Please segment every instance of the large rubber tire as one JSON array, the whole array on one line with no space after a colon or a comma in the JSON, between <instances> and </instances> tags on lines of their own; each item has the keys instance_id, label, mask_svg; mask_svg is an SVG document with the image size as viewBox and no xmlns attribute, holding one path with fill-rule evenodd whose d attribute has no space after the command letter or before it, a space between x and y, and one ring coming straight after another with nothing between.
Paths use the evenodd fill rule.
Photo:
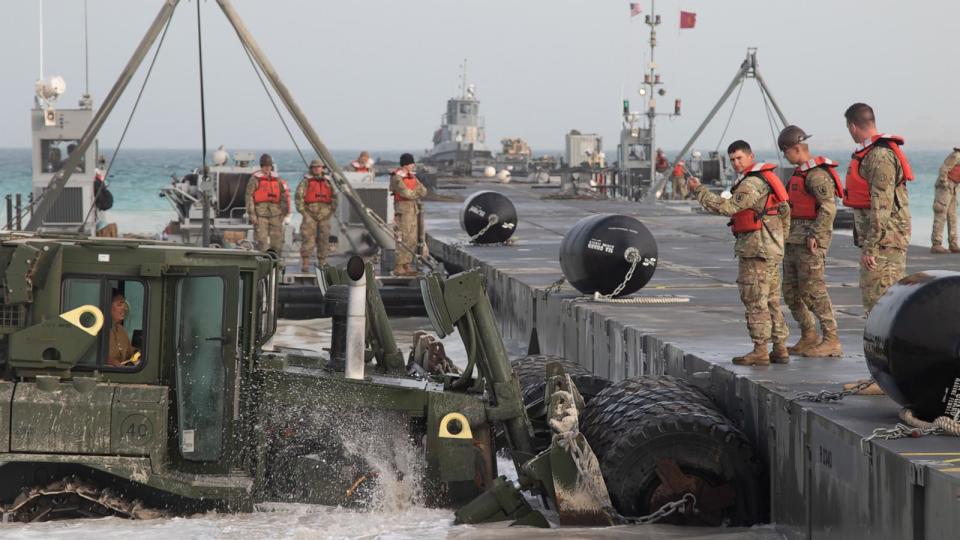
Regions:
<instances>
[{"instance_id":1,"label":"large rubber tire","mask_svg":"<svg viewBox=\"0 0 960 540\"><path fill-rule=\"evenodd\" d=\"M580 428L598 458L602 458L609 448L631 428L642 415L641 410L648 405L671 401L679 401L699 404L712 409L713 405L709 398L698 389L685 381L668 375L660 376L641 376L619 381L610 385L594 396L586 407L580 423Z\"/></svg>"},{"instance_id":2,"label":"large rubber tire","mask_svg":"<svg viewBox=\"0 0 960 540\"><path fill-rule=\"evenodd\" d=\"M676 518L681 523L688 524L748 526L763 521L766 512L764 474L760 463L745 436L720 414L701 404L675 401L650 404L638 411L638 417L626 432L610 447L601 461L601 467L614 507L625 516L644 516L658 509L650 504L651 497L661 483L656 471L658 460L671 460L688 476L696 476L715 488L725 484L733 489L732 504L721 510L708 508L709 502L702 499L697 503L702 512L697 516Z\"/></svg>"},{"instance_id":3,"label":"large rubber tire","mask_svg":"<svg viewBox=\"0 0 960 540\"><path fill-rule=\"evenodd\" d=\"M561 357L546 355L532 355L512 361L512 368L518 378L523 402L527 409L534 432L534 450L538 452L548 447L550 443L550 432L544 413L532 414L538 408L529 408L534 404L543 400L546 383L546 363L551 362L559 362L565 371L571 378L586 403L590 403L598 394L611 384L609 380L592 374L590 371L576 363Z\"/></svg>"},{"instance_id":4,"label":"large rubber tire","mask_svg":"<svg viewBox=\"0 0 960 540\"><path fill-rule=\"evenodd\" d=\"M545 371L547 362L559 362L564 370L571 378L587 404L599 393L611 384L609 380L592 374L588 369L574 362L561 357L546 355L532 355L512 360L512 368L518 378L521 389L521 396L525 406L543 397L546 383Z\"/></svg>"}]
</instances>

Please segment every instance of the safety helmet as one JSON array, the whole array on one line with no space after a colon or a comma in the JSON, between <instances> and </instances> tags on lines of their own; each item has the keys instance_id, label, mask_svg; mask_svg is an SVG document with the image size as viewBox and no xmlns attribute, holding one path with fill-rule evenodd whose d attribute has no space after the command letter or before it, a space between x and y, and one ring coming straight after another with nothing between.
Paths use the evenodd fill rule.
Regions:
<instances>
[{"instance_id":1,"label":"safety helmet","mask_svg":"<svg viewBox=\"0 0 960 540\"><path fill-rule=\"evenodd\" d=\"M781 151L785 150L810 138L810 135L806 134L799 126L791 125L783 129L780 133L777 140L778 146Z\"/></svg>"}]
</instances>

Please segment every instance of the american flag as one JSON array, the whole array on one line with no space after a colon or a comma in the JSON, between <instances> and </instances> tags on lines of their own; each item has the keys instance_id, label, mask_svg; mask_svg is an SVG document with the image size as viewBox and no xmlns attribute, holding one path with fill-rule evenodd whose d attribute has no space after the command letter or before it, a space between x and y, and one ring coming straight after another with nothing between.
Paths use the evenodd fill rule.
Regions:
<instances>
[{"instance_id":1,"label":"american flag","mask_svg":"<svg viewBox=\"0 0 960 540\"><path fill-rule=\"evenodd\" d=\"M631 3L629 4L630 8L630 13L631 17L633 17L641 14L641 8L640 3Z\"/></svg>"}]
</instances>

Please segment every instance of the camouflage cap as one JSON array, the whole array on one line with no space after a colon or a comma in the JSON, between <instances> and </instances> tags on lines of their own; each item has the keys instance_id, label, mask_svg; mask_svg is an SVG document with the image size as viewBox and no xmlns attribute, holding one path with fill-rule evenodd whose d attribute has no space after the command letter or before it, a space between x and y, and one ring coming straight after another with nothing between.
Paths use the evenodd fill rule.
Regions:
<instances>
[{"instance_id":1,"label":"camouflage cap","mask_svg":"<svg viewBox=\"0 0 960 540\"><path fill-rule=\"evenodd\" d=\"M315 159L310 162L309 166L310 168L319 167L324 167L324 163L319 159Z\"/></svg>"}]
</instances>

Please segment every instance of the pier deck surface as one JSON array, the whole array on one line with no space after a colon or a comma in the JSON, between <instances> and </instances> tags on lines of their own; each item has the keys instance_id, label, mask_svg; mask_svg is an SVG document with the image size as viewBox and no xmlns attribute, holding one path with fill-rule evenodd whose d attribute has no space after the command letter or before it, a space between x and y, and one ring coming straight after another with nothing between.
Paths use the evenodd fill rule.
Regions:
<instances>
[{"instance_id":1,"label":"pier deck surface","mask_svg":"<svg viewBox=\"0 0 960 540\"><path fill-rule=\"evenodd\" d=\"M886 396L853 396L836 403L814 404L790 400L801 390L840 389L841 384L869 377L862 350L863 312L857 285L859 253L848 231L838 231L826 262L827 281L839 324L845 356L841 359L793 358L789 364L757 368L734 366L730 359L751 349L735 279L737 268L726 218L699 212L697 202L671 202L652 205L615 201L542 199L557 191L523 185L475 184L462 194L489 188L507 195L518 208L519 223L512 246L470 246L458 222L462 203L427 202L427 222L431 251L451 267L481 268L488 279L488 294L497 312L507 346L515 356L527 352L533 335L540 352L567 357L613 380L647 373L680 375L705 390L758 448L768 469L771 493L770 519L792 538L956 538L960 527L960 439L942 436L874 442L861 449L861 440L878 427L892 427L897 421L898 405ZM583 217L596 213L628 214L644 222L658 242L659 264L653 279L637 296L678 295L691 297L689 303L654 305L620 305L592 302L567 285L555 292L546 289L562 276L558 260L560 242L564 233ZM907 271L942 269L960 271L960 255L931 255L928 248L910 247ZM798 328L784 305L783 311L791 329L790 344L798 338Z\"/></svg>"}]
</instances>

